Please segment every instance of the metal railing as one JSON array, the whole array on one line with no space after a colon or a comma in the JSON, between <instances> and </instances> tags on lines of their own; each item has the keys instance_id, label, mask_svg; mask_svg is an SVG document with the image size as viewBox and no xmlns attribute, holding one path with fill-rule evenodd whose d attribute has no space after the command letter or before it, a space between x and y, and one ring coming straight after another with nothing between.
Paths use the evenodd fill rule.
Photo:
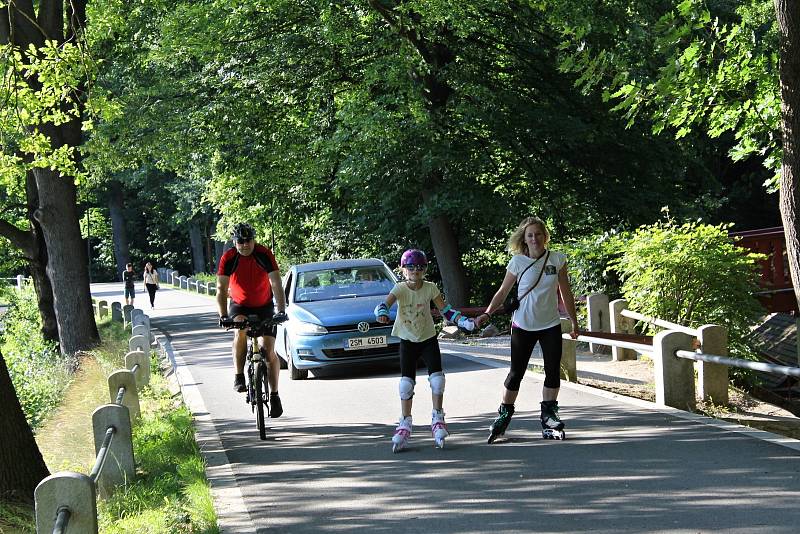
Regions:
<instances>
[{"instance_id":1,"label":"metal railing","mask_svg":"<svg viewBox=\"0 0 800 534\"><path fill-rule=\"evenodd\" d=\"M756 362L742 359L726 357L698 352L694 352L686 350L677 350L675 354L677 357L697 361L709 362L723 365L780 375L800 377L800 367L779 365L765 362Z\"/></svg>"},{"instance_id":2,"label":"metal railing","mask_svg":"<svg viewBox=\"0 0 800 534\"><path fill-rule=\"evenodd\" d=\"M113 318L124 321L126 326L131 328L132 336L129 340L129 351L125 357L125 368L109 374L108 384L111 403L98 407L92 415L95 440L96 459L89 475L66 471L56 473L44 479L35 489L36 534L71 534L97 532L97 495L109 497L118 485L123 484L135 476L132 436L132 425L139 417L138 387L149 384L150 333L149 318L140 310L125 306L125 313ZM94 306L97 313L108 312L108 303L101 301ZM123 310L119 303L112 303L112 309Z\"/></svg>"}]
</instances>

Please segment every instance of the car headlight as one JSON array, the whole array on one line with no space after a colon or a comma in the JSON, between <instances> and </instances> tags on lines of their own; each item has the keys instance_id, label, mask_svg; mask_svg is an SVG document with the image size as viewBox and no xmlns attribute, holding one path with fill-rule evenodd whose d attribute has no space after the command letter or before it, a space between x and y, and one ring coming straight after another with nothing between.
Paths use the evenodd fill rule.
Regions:
<instances>
[{"instance_id":1,"label":"car headlight","mask_svg":"<svg viewBox=\"0 0 800 534\"><path fill-rule=\"evenodd\" d=\"M293 329L296 335L323 335L328 333L327 329L322 326L312 323L299 321L293 325Z\"/></svg>"}]
</instances>

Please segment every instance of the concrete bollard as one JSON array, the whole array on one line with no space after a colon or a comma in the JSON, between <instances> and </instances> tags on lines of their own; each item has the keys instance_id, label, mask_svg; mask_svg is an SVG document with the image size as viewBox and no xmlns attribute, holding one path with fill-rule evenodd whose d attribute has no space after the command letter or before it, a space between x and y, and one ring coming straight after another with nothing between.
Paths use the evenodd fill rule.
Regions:
<instances>
[{"instance_id":1,"label":"concrete bollard","mask_svg":"<svg viewBox=\"0 0 800 534\"><path fill-rule=\"evenodd\" d=\"M608 305L609 301L608 296L602 293L594 293L587 296L586 303L587 301L588 329L591 332L610 332L610 325L608 319ZM589 343L589 351L594 354L608 354L609 350L608 346L596 343Z\"/></svg>"},{"instance_id":2,"label":"concrete bollard","mask_svg":"<svg viewBox=\"0 0 800 534\"><path fill-rule=\"evenodd\" d=\"M148 339L142 336L134 336L129 339L129 351L134 351L139 350L149 355L150 349L150 344Z\"/></svg>"},{"instance_id":3,"label":"concrete bollard","mask_svg":"<svg viewBox=\"0 0 800 534\"><path fill-rule=\"evenodd\" d=\"M194 277L190 277L188 278L187 279L187 288L188 290L197 292L197 281Z\"/></svg>"},{"instance_id":4,"label":"concrete bollard","mask_svg":"<svg viewBox=\"0 0 800 534\"><path fill-rule=\"evenodd\" d=\"M180 287L180 278L177 272L178 271L173 271L171 275L172 285L175 287Z\"/></svg>"},{"instance_id":5,"label":"concrete bollard","mask_svg":"<svg viewBox=\"0 0 800 534\"><path fill-rule=\"evenodd\" d=\"M135 308L131 305L127 304L122 307L122 310L124 319L124 323L126 328L130 326L131 322L131 318L132 310Z\"/></svg>"},{"instance_id":6,"label":"concrete bollard","mask_svg":"<svg viewBox=\"0 0 800 534\"><path fill-rule=\"evenodd\" d=\"M214 282L209 282L207 285L209 295L215 296L217 292L216 289L216 283Z\"/></svg>"},{"instance_id":7,"label":"concrete bollard","mask_svg":"<svg viewBox=\"0 0 800 534\"><path fill-rule=\"evenodd\" d=\"M149 354L141 351L131 351L126 354L125 359L125 364L126 368L132 371L134 375L136 386L140 388L141 387L149 384L150 378L150 363ZM133 367L138 364L136 371L133 371Z\"/></svg>"},{"instance_id":8,"label":"concrete bollard","mask_svg":"<svg viewBox=\"0 0 800 534\"><path fill-rule=\"evenodd\" d=\"M22 290L25 282L25 277L22 275L16 275L16 280L17 288L18 290Z\"/></svg>"},{"instance_id":9,"label":"concrete bollard","mask_svg":"<svg viewBox=\"0 0 800 534\"><path fill-rule=\"evenodd\" d=\"M106 300L100 300L98 303L98 314L100 319L103 319L108 316L109 312L109 308L108 303Z\"/></svg>"},{"instance_id":10,"label":"concrete bollard","mask_svg":"<svg viewBox=\"0 0 800 534\"><path fill-rule=\"evenodd\" d=\"M140 336L145 338L143 339L150 340L150 334L149 330L144 322L141 322L133 327L131 332L133 337Z\"/></svg>"},{"instance_id":11,"label":"concrete bollard","mask_svg":"<svg viewBox=\"0 0 800 534\"><path fill-rule=\"evenodd\" d=\"M132 441L130 416L127 407L114 404L107 404L97 408L93 413L92 418L95 448L96 455L100 451L108 428L114 426L115 432L108 450L108 455L103 467L98 475L97 482L98 493L101 497L106 498L112 495L116 487L134 479L135 470Z\"/></svg>"},{"instance_id":12,"label":"concrete bollard","mask_svg":"<svg viewBox=\"0 0 800 534\"><path fill-rule=\"evenodd\" d=\"M134 374L129 369L120 369L111 373L108 378L108 383L110 398L110 403L115 403L117 398L120 387L125 387L125 393L122 399L122 405L128 409L131 421L137 421L140 415L140 406L138 396L137 385Z\"/></svg>"},{"instance_id":13,"label":"concrete bollard","mask_svg":"<svg viewBox=\"0 0 800 534\"><path fill-rule=\"evenodd\" d=\"M622 310L626 309L628 304L626 300L622 299L613 300L609 305L609 317L612 333L621 333L630 334L634 333L634 323L632 319L625 317L621 315ZM612 360L616 361L637 360L637 355L633 349L612 347Z\"/></svg>"},{"instance_id":14,"label":"concrete bollard","mask_svg":"<svg viewBox=\"0 0 800 534\"><path fill-rule=\"evenodd\" d=\"M684 410L692 410L696 406L695 397L695 382L693 361L675 356L676 350L693 350L692 346L694 338L690 335L683 332L673 331L662 331L655 336L653 344L654 368L654 373L656 392L656 403Z\"/></svg>"},{"instance_id":15,"label":"concrete bollard","mask_svg":"<svg viewBox=\"0 0 800 534\"><path fill-rule=\"evenodd\" d=\"M198 293L203 294L207 294L207 287L206 283L202 282L198 282L197 285L197 289Z\"/></svg>"},{"instance_id":16,"label":"concrete bollard","mask_svg":"<svg viewBox=\"0 0 800 534\"><path fill-rule=\"evenodd\" d=\"M132 324L134 320L137 317L142 316L144 315L144 311L139 308L135 308L131 310L131 320Z\"/></svg>"},{"instance_id":17,"label":"concrete bollard","mask_svg":"<svg viewBox=\"0 0 800 534\"><path fill-rule=\"evenodd\" d=\"M188 289L188 281L187 277L182 275L182 276L179 277L180 283L180 288L183 289Z\"/></svg>"},{"instance_id":18,"label":"concrete bollard","mask_svg":"<svg viewBox=\"0 0 800 534\"><path fill-rule=\"evenodd\" d=\"M576 355L576 348L577 342L571 339L569 340L562 338L562 346L561 369L566 376L566 379L571 382L577 382ZM570 319L561 318L561 333L571 333L572 325Z\"/></svg>"},{"instance_id":19,"label":"concrete bollard","mask_svg":"<svg viewBox=\"0 0 800 534\"><path fill-rule=\"evenodd\" d=\"M36 534L52 534L58 513L61 508L67 508L70 513L68 532L98 534L96 494L95 483L90 477L76 472L62 471L44 478L37 486L34 493L36 525Z\"/></svg>"},{"instance_id":20,"label":"concrete bollard","mask_svg":"<svg viewBox=\"0 0 800 534\"><path fill-rule=\"evenodd\" d=\"M117 302L111 302L111 313L112 321L119 322L124 322L124 316L121 303Z\"/></svg>"},{"instance_id":21,"label":"concrete bollard","mask_svg":"<svg viewBox=\"0 0 800 534\"><path fill-rule=\"evenodd\" d=\"M728 392L728 366L710 362L697 361L696 366L698 373L699 396L706 402L712 402L717 405L725 406L729 403ZM698 340L700 341L702 353L728 356L728 333L726 328L718 325L705 325L699 328Z\"/></svg>"}]
</instances>

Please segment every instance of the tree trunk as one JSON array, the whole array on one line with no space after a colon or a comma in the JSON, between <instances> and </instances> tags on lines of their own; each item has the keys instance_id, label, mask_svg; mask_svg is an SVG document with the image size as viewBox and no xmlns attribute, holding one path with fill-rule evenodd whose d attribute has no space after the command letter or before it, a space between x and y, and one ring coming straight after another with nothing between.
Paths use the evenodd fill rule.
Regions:
<instances>
[{"instance_id":1,"label":"tree trunk","mask_svg":"<svg viewBox=\"0 0 800 534\"><path fill-rule=\"evenodd\" d=\"M448 302L455 307L461 307L468 304L469 297L464 266L460 254L457 235L448 217L444 215L438 215L429 220L429 230L434 251L441 276L445 294ZM423 201L427 204L431 194L423 192Z\"/></svg>"},{"instance_id":2,"label":"tree trunk","mask_svg":"<svg viewBox=\"0 0 800 534\"><path fill-rule=\"evenodd\" d=\"M90 292L87 254L80 231L76 201L76 188L72 179L49 169L35 169L39 206L34 215L41 226L48 253L47 273L52 284L61 350L63 354L73 354L77 351L91 348L99 343L99 335L93 313ZM57 134L50 133L50 139L58 139ZM59 129L70 126L62 125Z\"/></svg>"},{"instance_id":3,"label":"tree trunk","mask_svg":"<svg viewBox=\"0 0 800 534\"><path fill-rule=\"evenodd\" d=\"M116 180L111 180L108 184L108 204L110 217L112 225L113 245L117 268L117 280L121 279L122 274L130 260L129 243L124 215L124 201L122 184Z\"/></svg>"},{"instance_id":4,"label":"tree trunk","mask_svg":"<svg viewBox=\"0 0 800 534\"><path fill-rule=\"evenodd\" d=\"M782 106L782 128L783 150L782 171L780 187L780 210L785 233L787 253L796 299L800 307L800 234L798 230L797 209L800 202L800 192L797 181L800 177L800 156L797 135L800 135L800 13L796 2L789 0L775 0L775 8L780 31L780 79Z\"/></svg>"},{"instance_id":5,"label":"tree trunk","mask_svg":"<svg viewBox=\"0 0 800 534\"><path fill-rule=\"evenodd\" d=\"M189 233L191 249L191 253L193 262L193 273L195 274L205 272L205 261L202 234L199 224L195 220L191 220L189 227Z\"/></svg>"},{"instance_id":6,"label":"tree trunk","mask_svg":"<svg viewBox=\"0 0 800 534\"><path fill-rule=\"evenodd\" d=\"M0 433L3 437L3 445L0 449L0 499L10 498L29 502L33 500L34 489L42 479L50 475L25 417L13 386L5 360L0 352L0 407Z\"/></svg>"},{"instance_id":7,"label":"tree trunk","mask_svg":"<svg viewBox=\"0 0 800 534\"><path fill-rule=\"evenodd\" d=\"M38 192L35 180L35 174L28 170L26 178L26 195L28 210L28 216L35 253L28 258L30 271L37 297L38 308L42 321L41 331L44 338L55 343L59 343L58 325L56 318L52 285L46 271L48 260L47 248L43 236L41 227L34 217L34 213L38 207Z\"/></svg>"}]
</instances>

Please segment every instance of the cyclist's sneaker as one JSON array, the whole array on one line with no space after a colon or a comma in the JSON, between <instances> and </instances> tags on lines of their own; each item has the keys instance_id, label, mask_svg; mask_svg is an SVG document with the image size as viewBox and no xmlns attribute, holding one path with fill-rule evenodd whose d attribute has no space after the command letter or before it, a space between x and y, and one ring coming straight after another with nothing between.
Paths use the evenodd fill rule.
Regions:
<instances>
[{"instance_id":1,"label":"cyclist's sneaker","mask_svg":"<svg viewBox=\"0 0 800 534\"><path fill-rule=\"evenodd\" d=\"M235 376L234 383L233 387L235 391L240 393L246 391L246 386L245 381L244 374L236 374Z\"/></svg>"},{"instance_id":2,"label":"cyclist's sneaker","mask_svg":"<svg viewBox=\"0 0 800 534\"><path fill-rule=\"evenodd\" d=\"M278 418L282 415L283 411L281 400L277 392L271 392L269 401L270 407L270 417L274 418Z\"/></svg>"}]
</instances>

